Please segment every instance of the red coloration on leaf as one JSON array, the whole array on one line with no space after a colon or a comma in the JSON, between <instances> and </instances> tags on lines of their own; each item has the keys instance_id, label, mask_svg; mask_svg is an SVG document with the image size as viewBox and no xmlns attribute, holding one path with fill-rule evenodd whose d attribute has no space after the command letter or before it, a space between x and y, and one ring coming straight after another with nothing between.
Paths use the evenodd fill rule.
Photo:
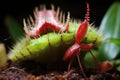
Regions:
<instances>
[{"instance_id":1,"label":"red coloration on leaf","mask_svg":"<svg viewBox=\"0 0 120 80\"><path fill-rule=\"evenodd\" d=\"M24 19L24 28L26 35L30 36L31 37L36 37L42 34L49 33L47 32L54 31L59 31L63 32L68 30L69 26L69 15L68 13L68 18L65 25L64 21L65 22L66 21L60 20L59 22L58 18L59 18L56 12L52 10L40 10L42 11L37 11L35 15L35 22L33 21L31 17L30 16L30 20L29 22L28 20L28 26L25 21ZM30 21L32 22L32 24L31 23L30 25ZM33 28L32 25L33 24ZM61 22L62 21L64 22Z\"/></svg>"},{"instance_id":2,"label":"red coloration on leaf","mask_svg":"<svg viewBox=\"0 0 120 80\"><path fill-rule=\"evenodd\" d=\"M79 27L77 32L76 39L76 43L82 42L81 41L84 37L86 34L88 27L87 29L88 25L86 21L84 21Z\"/></svg>"},{"instance_id":3,"label":"red coloration on leaf","mask_svg":"<svg viewBox=\"0 0 120 80\"><path fill-rule=\"evenodd\" d=\"M71 46L66 52L64 56L63 60L67 60L74 56L76 56L77 52L79 55L80 49L80 45L79 44L75 44Z\"/></svg>"},{"instance_id":4,"label":"red coloration on leaf","mask_svg":"<svg viewBox=\"0 0 120 80\"><path fill-rule=\"evenodd\" d=\"M94 45L92 43L88 44L80 44L81 41L85 36L87 32L88 27L88 23L89 9L89 5L87 2L87 8L86 17L84 21L85 22L82 22L78 28L76 35L76 39L75 44L70 47L66 52L64 56L64 60L68 59L73 56L76 56L75 52L76 53L80 52L80 50L84 50L82 51L87 50L87 51ZM77 49L78 47L75 46L77 45L78 46L79 45L79 49ZM72 48L73 48L73 49L72 50Z\"/></svg>"},{"instance_id":5,"label":"red coloration on leaf","mask_svg":"<svg viewBox=\"0 0 120 80\"><path fill-rule=\"evenodd\" d=\"M89 4L87 2L87 7L86 18L85 16L86 20L85 18L84 22L81 23L77 31L76 39L76 43L82 42L81 41L85 36L87 32L88 27L88 23L89 11Z\"/></svg>"},{"instance_id":6,"label":"red coloration on leaf","mask_svg":"<svg viewBox=\"0 0 120 80\"><path fill-rule=\"evenodd\" d=\"M101 63L98 65L98 71L103 72L105 72L112 69L113 66L112 65L109 61L105 61Z\"/></svg>"},{"instance_id":7,"label":"red coloration on leaf","mask_svg":"<svg viewBox=\"0 0 120 80\"><path fill-rule=\"evenodd\" d=\"M80 44L81 41L85 36L87 32L88 27L88 23L89 9L89 5L87 2L87 8L86 17L84 21L85 22L82 22L78 28L76 35L76 39L75 44L70 47L66 52L63 58L63 60L66 60L71 59L69 64L68 67L68 71L70 69L71 65L72 61L71 63L73 57L75 57L76 55L79 65L79 66L83 75L85 78L85 80L89 80L88 79L83 70L82 65L80 61L79 54L81 49L81 52L83 50L84 51L85 50L90 51L91 54L90 48L94 45L92 43L88 44Z\"/></svg>"},{"instance_id":8,"label":"red coloration on leaf","mask_svg":"<svg viewBox=\"0 0 120 80\"><path fill-rule=\"evenodd\" d=\"M88 43L90 44L80 44L81 50L82 51L88 51L95 45L92 43Z\"/></svg>"}]
</instances>

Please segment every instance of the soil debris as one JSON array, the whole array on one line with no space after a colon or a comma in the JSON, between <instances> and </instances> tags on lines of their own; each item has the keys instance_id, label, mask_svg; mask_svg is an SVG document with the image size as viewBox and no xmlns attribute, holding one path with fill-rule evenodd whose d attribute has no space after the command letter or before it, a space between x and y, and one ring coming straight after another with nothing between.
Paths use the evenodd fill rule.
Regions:
<instances>
[{"instance_id":1,"label":"soil debris","mask_svg":"<svg viewBox=\"0 0 120 80\"><path fill-rule=\"evenodd\" d=\"M48 70L48 73L39 75L35 75L31 73L29 73L26 71L24 70L26 69L21 69L15 66L11 66L13 67L10 67L1 71L0 72L0 80L85 80L84 78L78 70L74 69L75 70L70 70L69 72L63 71L61 72L57 71L49 72ZM120 72L115 70L110 70L112 71L102 73L96 72L91 69L93 71L90 71L90 69L88 70L86 70L87 78L88 76L89 80L120 80Z\"/></svg>"}]
</instances>

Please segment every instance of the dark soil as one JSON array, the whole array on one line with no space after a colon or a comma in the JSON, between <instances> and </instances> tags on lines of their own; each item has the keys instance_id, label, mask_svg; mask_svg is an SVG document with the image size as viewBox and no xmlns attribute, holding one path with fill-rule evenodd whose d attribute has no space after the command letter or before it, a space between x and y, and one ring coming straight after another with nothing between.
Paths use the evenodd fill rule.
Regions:
<instances>
[{"instance_id":1,"label":"dark soil","mask_svg":"<svg viewBox=\"0 0 120 80\"><path fill-rule=\"evenodd\" d=\"M81 73L80 69L77 67L67 72L67 71L66 67L65 69L61 67L60 67L54 68L57 66L53 67L54 66L50 67L49 65L49 68L44 66L36 65L38 66L36 66L35 62L33 66L31 65L32 64L28 65L29 64L28 62L27 65L29 66L26 66L24 63L24 67L20 65L12 65L7 67L3 69L1 69L0 74L0 80L85 80ZM85 73L89 79L90 80L120 80L120 72L114 69L112 69L109 71L102 73L99 72L93 69L87 69L89 68L85 69L84 68ZM56 69L58 68L58 70Z\"/></svg>"}]
</instances>

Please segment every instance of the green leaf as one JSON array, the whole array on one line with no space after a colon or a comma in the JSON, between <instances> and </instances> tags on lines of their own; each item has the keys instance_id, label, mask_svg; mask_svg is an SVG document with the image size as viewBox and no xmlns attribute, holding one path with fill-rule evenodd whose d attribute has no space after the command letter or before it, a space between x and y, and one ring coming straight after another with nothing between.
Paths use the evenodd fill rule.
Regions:
<instances>
[{"instance_id":1,"label":"green leaf","mask_svg":"<svg viewBox=\"0 0 120 80\"><path fill-rule=\"evenodd\" d=\"M112 60L111 62L115 68L119 71L120 71L120 59L115 59L117 60Z\"/></svg>"},{"instance_id":2,"label":"green leaf","mask_svg":"<svg viewBox=\"0 0 120 80\"><path fill-rule=\"evenodd\" d=\"M84 62L83 62L86 67L88 68L92 68L97 66L97 65L94 59L90 53L91 52L87 52L85 55ZM97 60L98 58L98 56L99 54L97 50L91 50L93 54L96 58ZM95 64L90 64L93 63Z\"/></svg>"},{"instance_id":3,"label":"green leaf","mask_svg":"<svg viewBox=\"0 0 120 80\"><path fill-rule=\"evenodd\" d=\"M116 58L119 52L120 48L116 45L114 43L108 42L104 42L100 47L100 51L99 56L100 60L112 60Z\"/></svg>"},{"instance_id":4,"label":"green leaf","mask_svg":"<svg viewBox=\"0 0 120 80\"><path fill-rule=\"evenodd\" d=\"M109 38L111 37L120 39L120 3L118 2L116 2L112 4L105 15L101 23L100 27L100 31L102 31L105 37L106 38L104 39Z\"/></svg>"},{"instance_id":5,"label":"green leaf","mask_svg":"<svg viewBox=\"0 0 120 80\"><path fill-rule=\"evenodd\" d=\"M114 2L110 7L104 17L102 21L100 26L100 30L104 35L105 37L105 42L101 45L100 50L100 55L99 55L101 60L113 60L115 58L117 58L115 57L119 54L120 48L120 47L115 44L115 43L108 41L106 41L106 39L111 38L113 38L120 39L120 3L118 2Z\"/></svg>"},{"instance_id":6,"label":"green leaf","mask_svg":"<svg viewBox=\"0 0 120 80\"><path fill-rule=\"evenodd\" d=\"M109 38L111 39L108 39L108 41L115 44L120 47L120 39L113 38Z\"/></svg>"},{"instance_id":7,"label":"green leaf","mask_svg":"<svg viewBox=\"0 0 120 80\"><path fill-rule=\"evenodd\" d=\"M21 36L24 36L24 32L21 25L16 21L13 17L7 16L5 20L7 20L5 22L9 33L11 37L13 40L13 41L17 41Z\"/></svg>"}]
</instances>

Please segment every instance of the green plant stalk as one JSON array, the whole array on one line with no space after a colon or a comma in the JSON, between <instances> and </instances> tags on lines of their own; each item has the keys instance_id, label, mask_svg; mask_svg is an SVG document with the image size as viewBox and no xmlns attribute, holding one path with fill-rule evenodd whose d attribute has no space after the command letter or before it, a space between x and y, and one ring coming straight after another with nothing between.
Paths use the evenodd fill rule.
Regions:
<instances>
[{"instance_id":1,"label":"green plant stalk","mask_svg":"<svg viewBox=\"0 0 120 80\"><path fill-rule=\"evenodd\" d=\"M0 67L4 66L7 62L7 56L5 46L3 43L0 43Z\"/></svg>"},{"instance_id":2,"label":"green plant stalk","mask_svg":"<svg viewBox=\"0 0 120 80\"><path fill-rule=\"evenodd\" d=\"M13 48L8 55L8 58L14 62L20 62L26 60L32 60L45 64L57 62L62 60L62 58L66 50L74 43L75 39L76 32L79 25L80 25L80 21L79 23L75 22L70 22L70 26L68 32L58 33L53 32L46 34L43 35L38 37L39 38L31 39L27 37L25 37L16 43L16 44ZM95 46L93 47L98 47L101 42L103 41L103 37L101 33L94 28L89 25L88 31L86 35L82 41L82 43L90 43L94 42Z\"/></svg>"}]
</instances>

